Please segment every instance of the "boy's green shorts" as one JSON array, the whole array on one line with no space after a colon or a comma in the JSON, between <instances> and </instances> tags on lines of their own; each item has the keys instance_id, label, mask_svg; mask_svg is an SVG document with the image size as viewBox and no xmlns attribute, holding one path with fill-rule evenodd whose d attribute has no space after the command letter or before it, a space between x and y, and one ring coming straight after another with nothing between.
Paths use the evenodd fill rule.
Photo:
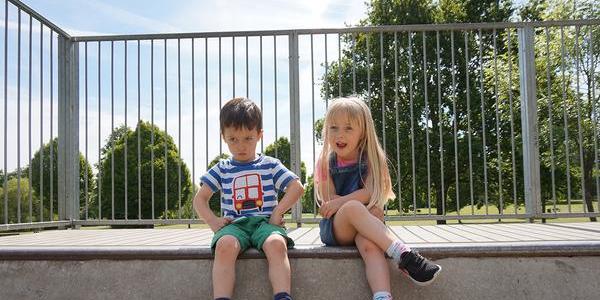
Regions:
<instances>
[{"instance_id":1,"label":"boy's green shorts","mask_svg":"<svg viewBox=\"0 0 600 300\"><path fill-rule=\"evenodd\" d=\"M265 216L251 216L249 217L242 217L225 226L215 233L211 243L212 254L214 254L217 241L223 236L228 235L234 236L239 241L241 248L240 253L251 247L255 247L262 252L262 245L269 236L273 234L278 234L282 236L286 239L288 249L293 248L294 244L293 240L287 236L285 229L283 228L269 223L269 217Z\"/></svg>"}]
</instances>

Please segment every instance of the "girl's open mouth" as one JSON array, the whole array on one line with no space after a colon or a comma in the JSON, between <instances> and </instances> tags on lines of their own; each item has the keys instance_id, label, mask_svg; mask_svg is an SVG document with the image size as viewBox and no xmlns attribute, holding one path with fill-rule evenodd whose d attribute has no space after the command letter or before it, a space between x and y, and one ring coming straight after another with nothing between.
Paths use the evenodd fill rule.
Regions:
<instances>
[{"instance_id":1,"label":"girl's open mouth","mask_svg":"<svg viewBox=\"0 0 600 300\"><path fill-rule=\"evenodd\" d=\"M341 149L345 147L347 144L345 143L340 142L336 142L336 146Z\"/></svg>"}]
</instances>

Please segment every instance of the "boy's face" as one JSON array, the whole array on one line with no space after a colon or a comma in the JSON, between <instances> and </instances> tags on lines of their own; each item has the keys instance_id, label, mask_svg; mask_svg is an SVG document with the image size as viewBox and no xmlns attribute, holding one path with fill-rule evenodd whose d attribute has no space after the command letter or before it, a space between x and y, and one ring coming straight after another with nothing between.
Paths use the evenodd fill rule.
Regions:
<instances>
[{"instance_id":1,"label":"boy's face","mask_svg":"<svg viewBox=\"0 0 600 300\"><path fill-rule=\"evenodd\" d=\"M264 131L255 129L250 130L244 127L237 129L233 127L225 127L223 133L223 138L233 156L233 159L240 162L249 162L255 159L256 155L256 147L258 142L262 137Z\"/></svg>"}]
</instances>

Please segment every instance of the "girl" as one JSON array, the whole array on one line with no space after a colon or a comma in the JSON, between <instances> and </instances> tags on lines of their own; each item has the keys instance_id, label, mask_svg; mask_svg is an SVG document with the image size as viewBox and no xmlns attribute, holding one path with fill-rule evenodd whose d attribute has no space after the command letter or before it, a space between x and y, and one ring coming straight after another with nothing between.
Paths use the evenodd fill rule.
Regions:
<instances>
[{"instance_id":1,"label":"girl","mask_svg":"<svg viewBox=\"0 0 600 300\"><path fill-rule=\"evenodd\" d=\"M385 154L378 141L369 108L361 99L354 97L335 99L330 105L325 117L323 128L324 147L317 161L315 181L319 200L321 201L320 213L323 217L320 223L321 241L328 246L341 246L356 245L365 263L367 279L374 295L372 299L391 299L389 273L385 252L389 255L402 271L407 274L417 285L429 285L441 271L441 266L434 264L423 257L396 238L383 223L383 208L387 200L395 197L393 192Z\"/></svg>"}]
</instances>

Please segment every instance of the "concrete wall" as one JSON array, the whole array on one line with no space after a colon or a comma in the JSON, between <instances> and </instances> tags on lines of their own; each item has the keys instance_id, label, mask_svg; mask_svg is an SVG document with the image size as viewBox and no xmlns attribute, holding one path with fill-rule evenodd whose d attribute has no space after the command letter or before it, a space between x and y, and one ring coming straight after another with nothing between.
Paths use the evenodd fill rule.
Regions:
<instances>
[{"instance_id":1,"label":"concrete wall","mask_svg":"<svg viewBox=\"0 0 600 300\"><path fill-rule=\"evenodd\" d=\"M211 278L212 260L198 259L194 260L99 260L77 261L0 261L0 299L212 299ZM581 256L577 257L519 257L445 258L436 261L443 266L443 272L433 285L426 287L417 287L393 267L392 278L393 296L398 299L597 299L600 294L600 256ZM370 299L370 293L364 273L362 261L356 258L338 259L292 258L292 295L297 299ZM266 259L242 259L238 262L235 299L271 299L271 288L268 280Z\"/></svg>"}]
</instances>

